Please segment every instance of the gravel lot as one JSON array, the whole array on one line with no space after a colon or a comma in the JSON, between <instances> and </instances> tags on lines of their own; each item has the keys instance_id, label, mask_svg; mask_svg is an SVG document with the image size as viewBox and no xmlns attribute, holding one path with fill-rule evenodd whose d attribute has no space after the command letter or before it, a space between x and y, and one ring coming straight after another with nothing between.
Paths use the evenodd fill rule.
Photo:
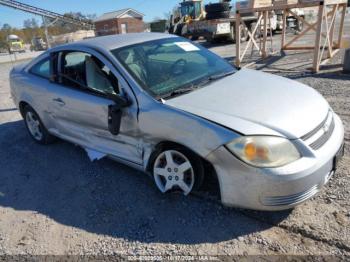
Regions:
<instances>
[{"instance_id":1,"label":"gravel lot","mask_svg":"<svg viewBox=\"0 0 350 262\"><path fill-rule=\"evenodd\" d=\"M270 254L350 256L350 75L342 74L339 65L342 56L340 52L320 74L310 74L304 70L310 65L310 56L305 54L291 55L280 59L276 57L272 58L267 65L259 63L256 68L285 76L310 85L322 93L342 119L346 129L346 154L340 165L338 172L320 194L293 210L281 212L257 212L223 207L216 199L204 193L186 198L177 194L163 195L158 193L151 180L145 175L126 166L105 159L92 163L81 148L62 141L47 147L35 144L26 132L23 121L10 98L8 73L13 64L0 64L0 254L15 255L21 254L40 255L81 255L85 254L98 255L206 255L219 256L223 260L228 259L227 255L265 255ZM234 45L209 46L215 52L230 60L234 55ZM286 60L295 62L291 65L286 65ZM344 32L350 32L348 27Z\"/></svg>"}]
</instances>

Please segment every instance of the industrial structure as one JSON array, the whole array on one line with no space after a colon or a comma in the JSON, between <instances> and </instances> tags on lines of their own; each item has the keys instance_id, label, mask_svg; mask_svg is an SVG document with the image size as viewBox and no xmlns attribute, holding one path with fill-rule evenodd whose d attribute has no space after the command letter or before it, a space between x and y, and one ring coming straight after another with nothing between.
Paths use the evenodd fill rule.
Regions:
<instances>
[{"instance_id":1,"label":"industrial structure","mask_svg":"<svg viewBox=\"0 0 350 262\"><path fill-rule=\"evenodd\" d=\"M236 41L235 29L236 19L234 9L231 5L230 0L221 0L217 3L210 3L206 5L203 4L203 0L183 0L174 10L169 22L170 26L169 32L178 35L190 38L195 40L202 36L209 41L216 41L217 39L231 41ZM280 21L283 15L279 13L272 13L268 25L269 31L274 32L280 29L281 25ZM258 18L255 12L244 13L240 18L249 29L256 24ZM292 14L288 18L288 28L292 28L299 31L303 25ZM248 39L247 29L242 28L240 38L242 42ZM304 15L303 10L299 9L294 11L300 16ZM251 2L249 1L244 1L245 5Z\"/></svg>"},{"instance_id":2,"label":"industrial structure","mask_svg":"<svg viewBox=\"0 0 350 262\"><path fill-rule=\"evenodd\" d=\"M15 9L41 16L47 18L53 19L60 20L64 22L74 24L80 26L85 29L93 29L93 24L90 22L72 18L53 12L40 8L26 4L17 1L11 0L0 0L0 5L2 5Z\"/></svg>"},{"instance_id":3,"label":"industrial structure","mask_svg":"<svg viewBox=\"0 0 350 262\"><path fill-rule=\"evenodd\" d=\"M343 34L345 16L347 5L347 0L279 0L272 2L272 0L251 0L248 5L244 5L237 3L236 22L237 20L235 31L238 39L242 38L241 34L242 28L248 30L249 41L242 52L240 40L236 42L236 66L240 67L245 56L250 46L256 49L261 57L265 58L270 55L268 51L269 37L268 24L270 20L271 12L278 10L283 13L282 31L281 40L281 51L294 50L309 50L313 51L313 59L312 72L318 72L321 66L331 58L339 51ZM303 30L297 35L293 37L290 41L286 42L286 36L287 16L292 15L296 17L298 21L302 22L304 26ZM294 12L295 8L307 8L314 7L318 9L318 13L316 22L307 22L304 17L300 16ZM315 31L315 41L313 45L306 46L304 45L295 45L297 41L303 38L307 33ZM252 12L258 13L258 21L254 27L247 26L242 18L243 15ZM259 44L255 36L257 32L260 34ZM336 23L336 19L340 14L339 23Z\"/></svg>"},{"instance_id":4,"label":"industrial structure","mask_svg":"<svg viewBox=\"0 0 350 262\"><path fill-rule=\"evenodd\" d=\"M89 21L77 19L60 14L40 8L12 0L0 0L0 5L1 5L18 10L33 14L38 15L42 17L44 26L45 26L45 30L46 40L48 44L48 47L50 47L50 43L48 34L47 27L54 23L58 21L62 21L68 23L80 26L82 29L86 29L90 30L94 29L94 24ZM54 20L48 24L46 19L49 19Z\"/></svg>"}]
</instances>

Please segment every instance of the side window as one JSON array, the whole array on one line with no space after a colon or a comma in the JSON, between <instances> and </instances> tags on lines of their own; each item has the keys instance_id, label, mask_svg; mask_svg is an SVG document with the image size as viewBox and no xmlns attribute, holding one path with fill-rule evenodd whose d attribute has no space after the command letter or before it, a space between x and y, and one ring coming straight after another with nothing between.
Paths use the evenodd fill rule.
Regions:
<instances>
[{"instance_id":1,"label":"side window","mask_svg":"<svg viewBox=\"0 0 350 262\"><path fill-rule=\"evenodd\" d=\"M119 90L118 80L107 66L97 58L87 53L81 52L70 52L68 53L62 54L62 65L60 81L63 85L81 89L85 89L96 92L104 94L116 94L115 90Z\"/></svg>"},{"instance_id":2,"label":"side window","mask_svg":"<svg viewBox=\"0 0 350 262\"><path fill-rule=\"evenodd\" d=\"M38 76L45 78L45 79L49 79L50 77L50 60L51 59L47 58L43 60L34 65L30 70L30 74L31 73Z\"/></svg>"}]
</instances>

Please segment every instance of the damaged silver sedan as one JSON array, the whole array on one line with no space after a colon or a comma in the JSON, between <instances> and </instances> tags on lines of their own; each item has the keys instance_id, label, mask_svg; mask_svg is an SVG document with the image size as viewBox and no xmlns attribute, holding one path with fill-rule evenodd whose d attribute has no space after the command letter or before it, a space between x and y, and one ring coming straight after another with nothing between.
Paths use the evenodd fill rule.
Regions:
<instances>
[{"instance_id":1,"label":"damaged silver sedan","mask_svg":"<svg viewBox=\"0 0 350 262\"><path fill-rule=\"evenodd\" d=\"M91 159L99 159L106 156L151 174L158 189L163 193L179 191L186 195L200 188L210 168L217 176L222 203L226 205L261 210L278 210L290 208L315 195L331 178L343 153L344 132L342 122L322 96L311 88L295 81L247 69L238 70L224 60L201 46L176 36L149 33L102 37L53 48L27 64L15 67L10 74L12 96L24 119L29 133L35 141L41 144L49 144L57 137L81 146L87 151Z\"/></svg>"}]
</instances>

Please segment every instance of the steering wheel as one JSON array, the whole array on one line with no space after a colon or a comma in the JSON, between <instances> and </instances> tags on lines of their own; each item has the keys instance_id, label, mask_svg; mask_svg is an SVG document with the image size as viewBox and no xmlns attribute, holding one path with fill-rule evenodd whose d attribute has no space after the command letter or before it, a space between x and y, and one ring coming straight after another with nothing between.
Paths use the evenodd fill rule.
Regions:
<instances>
[{"instance_id":1,"label":"steering wheel","mask_svg":"<svg viewBox=\"0 0 350 262\"><path fill-rule=\"evenodd\" d=\"M187 64L187 61L183 59L178 59L171 67L170 71L173 76L177 76L183 73L184 73L185 70L184 70Z\"/></svg>"}]
</instances>

